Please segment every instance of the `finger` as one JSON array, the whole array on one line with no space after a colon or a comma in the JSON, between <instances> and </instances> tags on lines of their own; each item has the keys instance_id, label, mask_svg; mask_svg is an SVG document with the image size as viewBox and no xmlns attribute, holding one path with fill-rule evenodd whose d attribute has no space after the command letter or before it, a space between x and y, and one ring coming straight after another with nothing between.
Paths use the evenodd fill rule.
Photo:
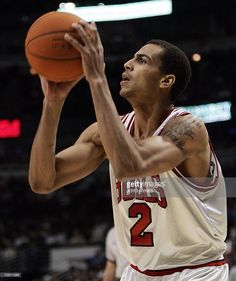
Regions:
<instances>
[{"instance_id":1,"label":"finger","mask_svg":"<svg viewBox=\"0 0 236 281\"><path fill-rule=\"evenodd\" d=\"M45 82L46 80L42 75L38 74L39 79L42 86L44 84L44 80Z\"/></svg>"},{"instance_id":2,"label":"finger","mask_svg":"<svg viewBox=\"0 0 236 281\"><path fill-rule=\"evenodd\" d=\"M88 45L90 44L88 34L85 30L83 26L79 23L73 23L72 26L76 31L81 39L83 41L84 45Z\"/></svg>"},{"instance_id":3,"label":"finger","mask_svg":"<svg viewBox=\"0 0 236 281\"><path fill-rule=\"evenodd\" d=\"M83 30L87 32L85 33L86 37L93 43L93 46L96 42L97 44L98 32L97 27L95 23L96 22L87 23L89 22L82 22Z\"/></svg>"},{"instance_id":4,"label":"finger","mask_svg":"<svg viewBox=\"0 0 236 281\"><path fill-rule=\"evenodd\" d=\"M95 22L92 22L91 25L93 28L93 29L97 30L97 27Z\"/></svg>"},{"instance_id":5,"label":"finger","mask_svg":"<svg viewBox=\"0 0 236 281\"><path fill-rule=\"evenodd\" d=\"M80 24L84 27L88 29L90 29L90 23L82 19L80 19L79 24Z\"/></svg>"},{"instance_id":6,"label":"finger","mask_svg":"<svg viewBox=\"0 0 236 281\"><path fill-rule=\"evenodd\" d=\"M100 36L98 34L97 42L98 40L99 50L102 55L104 54L104 50L101 40Z\"/></svg>"},{"instance_id":7,"label":"finger","mask_svg":"<svg viewBox=\"0 0 236 281\"><path fill-rule=\"evenodd\" d=\"M70 34L66 33L65 32L64 39L68 42L76 49L81 52L82 50L83 52L83 45L77 40L72 36Z\"/></svg>"},{"instance_id":8,"label":"finger","mask_svg":"<svg viewBox=\"0 0 236 281\"><path fill-rule=\"evenodd\" d=\"M94 22L91 23L91 24L93 28L94 32L95 30L97 42L102 46L102 44L99 32L98 32L96 23Z\"/></svg>"},{"instance_id":9,"label":"finger","mask_svg":"<svg viewBox=\"0 0 236 281\"><path fill-rule=\"evenodd\" d=\"M98 31L95 23L93 22L90 24L91 28L91 32L90 30L91 37L93 41L93 42L97 42L97 37Z\"/></svg>"},{"instance_id":10,"label":"finger","mask_svg":"<svg viewBox=\"0 0 236 281\"><path fill-rule=\"evenodd\" d=\"M72 28L73 26L79 34L79 30L83 30L84 32L84 34L88 40L89 40L93 43L97 42L96 41L96 34L97 30L94 25L94 24L86 22L86 21L81 20L79 23L72 24ZM82 29L79 29L79 27L82 27Z\"/></svg>"},{"instance_id":11,"label":"finger","mask_svg":"<svg viewBox=\"0 0 236 281\"><path fill-rule=\"evenodd\" d=\"M37 75L38 74L36 70L32 68L30 68L30 71L29 71L31 75Z\"/></svg>"},{"instance_id":12,"label":"finger","mask_svg":"<svg viewBox=\"0 0 236 281\"><path fill-rule=\"evenodd\" d=\"M41 81L42 80L46 80L46 79L43 75L39 74L38 75Z\"/></svg>"},{"instance_id":13,"label":"finger","mask_svg":"<svg viewBox=\"0 0 236 281\"><path fill-rule=\"evenodd\" d=\"M81 19L79 23L88 34L90 38L91 36L91 34L94 30L92 23L86 22L86 21Z\"/></svg>"},{"instance_id":14,"label":"finger","mask_svg":"<svg viewBox=\"0 0 236 281\"><path fill-rule=\"evenodd\" d=\"M91 27L90 23L89 23L84 20L80 19L80 21L76 23L75 22L75 26L76 28L78 24L78 26L80 25L86 32L89 36L89 38L91 34L91 30L90 26ZM73 28L73 23L72 26Z\"/></svg>"}]
</instances>

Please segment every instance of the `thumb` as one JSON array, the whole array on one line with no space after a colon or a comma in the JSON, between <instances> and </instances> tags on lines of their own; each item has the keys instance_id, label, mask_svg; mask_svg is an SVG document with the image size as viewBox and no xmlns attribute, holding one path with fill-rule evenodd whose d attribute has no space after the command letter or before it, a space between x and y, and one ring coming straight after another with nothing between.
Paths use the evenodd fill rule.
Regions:
<instances>
[{"instance_id":1,"label":"thumb","mask_svg":"<svg viewBox=\"0 0 236 281\"><path fill-rule=\"evenodd\" d=\"M35 75L38 74L36 70L32 68L30 68L30 71L29 71L31 75Z\"/></svg>"}]
</instances>

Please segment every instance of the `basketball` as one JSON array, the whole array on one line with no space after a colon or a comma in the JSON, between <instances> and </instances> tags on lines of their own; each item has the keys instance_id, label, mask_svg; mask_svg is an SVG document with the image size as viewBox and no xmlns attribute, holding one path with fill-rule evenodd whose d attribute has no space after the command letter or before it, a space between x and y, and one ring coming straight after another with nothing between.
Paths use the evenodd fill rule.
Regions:
<instances>
[{"instance_id":1,"label":"basketball","mask_svg":"<svg viewBox=\"0 0 236 281\"><path fill-rule=\"evenodd\" d=\"M44 76L48 80L56 82L71 81L76 79L83 73L81 56L78 51L73 48L64 38L65 33L75 34L71 26L73 22L78 22L81 20L78 16L65 12L58 12L54 11L45 14L40 17L32 24L27 33L25 41L25 53L28 61L34 73L37 73Z\"/></svg>"}]
</instances>

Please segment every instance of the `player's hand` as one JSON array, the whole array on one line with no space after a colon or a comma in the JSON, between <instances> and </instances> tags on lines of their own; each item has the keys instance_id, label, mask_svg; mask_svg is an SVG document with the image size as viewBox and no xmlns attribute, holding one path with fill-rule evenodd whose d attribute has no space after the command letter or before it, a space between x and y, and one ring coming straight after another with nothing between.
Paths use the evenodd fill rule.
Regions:
<instances>
[{"instance_id":1,"label":"player's hand","mask_svg":"<svg viewBox=\"0 0 236 281\"><path fill-rule=\"evenodd\" d=\"M65 100L71 90L84 76L84 74L82 74L77 80L65 82L57 82L49 81L43 76L39 75L42 90L45 97L46 98L49 100Z\"/></svg>"},{"instance_id":2,"label":"player's hand","mask_svg":"<svg viewBox=\"0 0 236 281\"><path fill-rule=\"evenodd\" d=\"M67 33L65 35L65 40L69 42L74 48L78 50L81 55L82 59L82 64L85 77L88 82L93 79L100 78L105 76L105 68L104 57L103 46L95 23L89 23L85 21L81 21L78 23L73 23L72 26L75 30L78 36L78 38L72 36Z\"/></svg>"}]
</instances>

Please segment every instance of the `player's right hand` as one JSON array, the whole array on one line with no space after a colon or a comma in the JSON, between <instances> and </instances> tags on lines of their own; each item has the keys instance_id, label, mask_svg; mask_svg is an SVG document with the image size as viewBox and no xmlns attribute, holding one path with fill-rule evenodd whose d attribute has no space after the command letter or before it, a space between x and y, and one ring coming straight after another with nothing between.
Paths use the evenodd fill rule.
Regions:
<instances>
[{"instance_id":1,"label":"player's right hand","mask_svg":"<svg viewBox=\"0 0 236 281\"><path fill-rule=\"evenodd\" d=\"M46 98L51 101L65 100L71 90L84 76L83 74L77 79L72 81L64 82L58 82L48 81L44 76L40 75L39 76L43 93L45 97Z\"/></svg>"}]
</instances>

